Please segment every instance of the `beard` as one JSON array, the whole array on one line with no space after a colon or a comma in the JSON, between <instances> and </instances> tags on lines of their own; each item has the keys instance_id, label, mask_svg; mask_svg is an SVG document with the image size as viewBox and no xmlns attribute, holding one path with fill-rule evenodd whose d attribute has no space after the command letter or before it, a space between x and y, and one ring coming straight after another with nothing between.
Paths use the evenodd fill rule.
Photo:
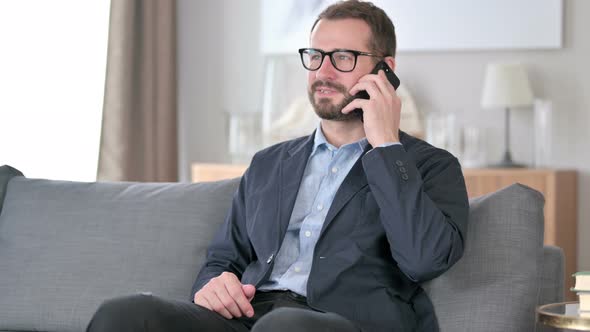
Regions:
<instances>
[{"instance_id":1,"label":"beard","mask_svg":"<svg viewBox=\"0 0 590 332\"><path fill-rule=\"evenodd\" d=\"M328 81L317 81L313 83L308 91L308 97L316 113L321 119L339 121L350 121L358 119L361 119L362 113L358 112L351 112L347 114L342 113L341 110L353 100L354 96L350 95L345 87L340 84ZM320 98L316 101L314 96L315 92L320 87L326 87L339 92L343 94L344 96L343 100L338 104L334 104L331 98Z\"/></svg>"}]
</instances>

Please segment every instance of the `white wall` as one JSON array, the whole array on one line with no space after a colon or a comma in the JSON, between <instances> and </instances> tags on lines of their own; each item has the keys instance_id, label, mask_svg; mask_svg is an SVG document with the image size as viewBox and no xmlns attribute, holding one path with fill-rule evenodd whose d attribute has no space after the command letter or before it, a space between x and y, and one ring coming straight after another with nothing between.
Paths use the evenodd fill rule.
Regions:
<instances>
[{"instance_id":1,"label":"white wall","mask_svg":"<svg viewBox=\"0 0 590 332\"><path fill-rule=\"evenodd\" d=\"M258 22L259 12L258 1L203 1L182 0L178 1L178 32L179 122L180 172L181 180L189 180L189 164L194 161L215 162L229 162L227 143L227 123L226 112L231 111L253 111L260 110L262 94L262 78L263 60L259 53Z\"/></svg>"},{"instance_id":2,"label":"white wall","mask_svg":"<svg viewBox=\"0 0 590 332\"><path fill-rule=\"evenodd\" d=\"M420 112L455 112L462 122L489 128L488 160L500 160L503 148L503 112L485 111L479 106L485 66L488 62L520 60L527 65L535 96L552 100L554 109L553 150L552 166L577 169L579 173L579 269L590 270L590 241L582 241L590 239L590 207L587 203L590 199L590 150L586 146L590 140L590 71L588 63L590 56L590 39L587 35L590 25L586 15L590 12L590 0L565 0L564 48L558 50L538 51L435 52L403 53L398 55L397 73L413 94ZM190 162L227 162L227 132L223 110L256 110L261 108L264 59L259 53L258 31L260 18L259 1L203 1L179 0L179 86L181 169L182 179L188 180ZM532 159L532 112L514 111L513 116L513 156L519 161L530 163ZM292 71L299 71L298 64L294 62Z\"/></svg>"}]
</instances>

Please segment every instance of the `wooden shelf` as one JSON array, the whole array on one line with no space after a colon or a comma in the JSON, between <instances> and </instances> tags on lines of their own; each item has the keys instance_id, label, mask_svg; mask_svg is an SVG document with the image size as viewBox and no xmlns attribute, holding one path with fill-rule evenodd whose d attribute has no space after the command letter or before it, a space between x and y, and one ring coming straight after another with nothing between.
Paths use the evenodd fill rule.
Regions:
<instances>
[{"instance_id":1,"label":"wooden shelf","mask_svg":"<svg viewBox=\"0 0 590 332\"><path fill-rule=\"evenodd\" d=\"M208 163L193 163L191 166L191 176L192 182L205 182L214 181L233 178L242 176L246 169L247 165L222 164Z\"/></svg>"}]
</instances>

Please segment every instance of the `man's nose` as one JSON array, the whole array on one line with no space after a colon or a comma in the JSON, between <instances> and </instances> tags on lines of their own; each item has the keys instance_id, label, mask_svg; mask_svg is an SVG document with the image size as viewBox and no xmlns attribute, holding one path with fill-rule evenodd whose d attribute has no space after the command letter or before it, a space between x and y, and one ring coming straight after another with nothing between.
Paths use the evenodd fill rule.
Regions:
<instances>
[{"instance_id":1,"label":"man's nose","mask_svg":"<svg viewBox=\"0 0 590 332\"><path fill-rule=\"evenodd\" d=\"M316 78L318 79L325 80L334 79L336 75L337 71L337 70L333 65L332 63L329 55L325 55L322 64L318 70L316 72Z\"/></svg>"}]
</instances>

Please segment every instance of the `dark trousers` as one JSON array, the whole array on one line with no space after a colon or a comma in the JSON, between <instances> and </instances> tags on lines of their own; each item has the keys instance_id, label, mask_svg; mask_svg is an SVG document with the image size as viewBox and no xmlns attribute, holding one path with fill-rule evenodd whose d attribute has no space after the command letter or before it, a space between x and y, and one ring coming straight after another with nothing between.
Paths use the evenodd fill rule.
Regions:
<instances>
[{"instance_id":1,"label":"dark trousers","mask_svg":"<svg viewBox=\"0 0 590 332\"><path fill-rule=\"evenodd\" d=\"M243 317L229 320L218 314L205 308L189 302L170 301L155 296L142 294L118 298L107 301L100 306L88 326L87 332L150 331L185 331L240 332L244 331L263 332L278 331L282 332L301 331L312 332L316 331L329 332L360 332L359 328L350 321L340 315L316 311L308 306L305 298L290 292L257 292L252 302L255 314L252 318Z\"/></svg>"}]
</instances>

